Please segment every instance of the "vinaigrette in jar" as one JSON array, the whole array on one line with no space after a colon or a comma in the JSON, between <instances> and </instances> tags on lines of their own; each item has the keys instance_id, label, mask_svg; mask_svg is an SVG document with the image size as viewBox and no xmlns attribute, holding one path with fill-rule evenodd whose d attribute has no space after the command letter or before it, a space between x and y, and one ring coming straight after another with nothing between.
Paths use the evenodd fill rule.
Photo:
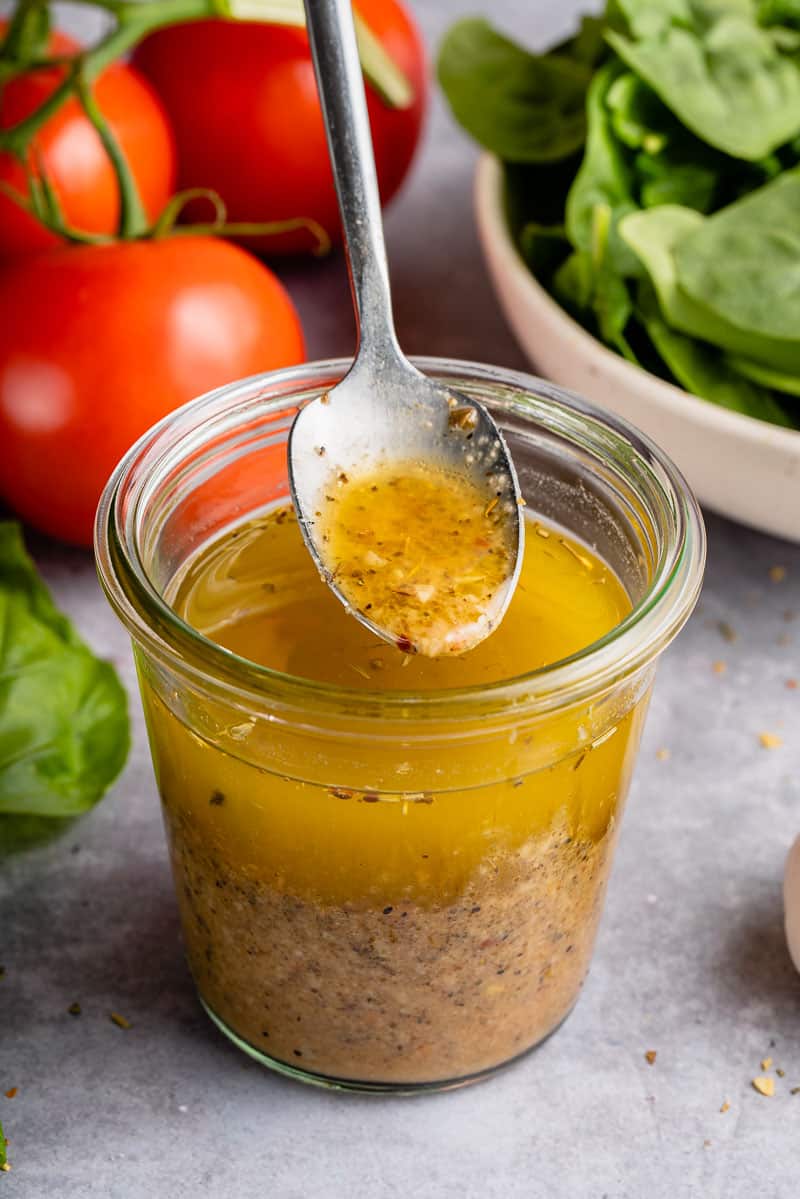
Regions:
<instances>
[{"instance_id":1,"label":"vinaigrette in jar","mask_svg":"<svg viewBox=\"0 0 800 1199\"><path fill-rule=\"evenodd\" d=\"M300 727L277 709L263 720L242 711L232 722L207 698L175 696L168 705L142 671L143 698L166 821L189 962L205 1007L239 1044L272 1063L313 1077L389 1088L460 1082L492 1069L541 1041L569 1012L587 971L618 823L646 703L645 687L599 725L590 699L532 718L510 710L498 726L460 725L451 737L446 715L430 717L431 736L409 733L419 701L517 678L575 654L613 630L632 607L619 580L592 551L557 528L528 517L522 573L507 613L494 633L467 654L432 658L401 652L352 619L318 576L290 507L282 506L222 534L191 561L167 598L183 620L239 658L309 682L309 708L327 688L351 696L346 735L335 714ZM365 691L395 699L379 729L366 719L358 736L358 696Z\"/></svg>"}]
</instances>

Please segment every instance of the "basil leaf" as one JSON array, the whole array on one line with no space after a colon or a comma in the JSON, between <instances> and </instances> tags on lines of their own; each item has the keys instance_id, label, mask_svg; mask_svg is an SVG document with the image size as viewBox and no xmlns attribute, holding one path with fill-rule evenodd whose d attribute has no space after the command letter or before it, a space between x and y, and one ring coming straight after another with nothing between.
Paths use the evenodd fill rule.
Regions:
<instances>
[{"instance_id":1,"label":"basil leaf","mask_svg":"<svg viewBox=\"0 0 800 1199\"><path fill-rule=\"evenodd\" d=\"M726 408L760 420L786 427L793 427L793 422L769 390L743 378L726 362L724 355L696 339L674 331L662 320L655 298L650 288L641 288L636 311L655 348L661 356L675 379L683 388L701 398Z\"/></svg>"},{"instance_id":2,"label":"basil leaf","mask_svg":"<svg viewBox=\"0 0 800 1199\"><path fill-rule=\"evenodd\" d=\"M631 71L648 84L687 127L710 145L744 160L759 160L800 132L800 70L792 54L784 54L771 33L759 26L754 5L745 0L620 0L617 5L628 22L628 37L610 29L605 38Z\"/></svg>"},{"instance_id":3,"label":"basil leaf","mask_svg":"<svg viewBox=\"0 0 800 1199\"><path fill-rule=\"evenodd\" d=\"M479 18L460 21L449 30L441 45L438 62L438 78L457 121L476 141L509 163L548 162L569 156L583 144L585 132L585 98L590 76L590 66L569 56L532 54L495 31L489 23Z\"/></svg>"},{"instance_id":4,"label":"basil leaf","mask_svg":"<svg viewBox=\"0 0 800 1199\"><path fill-rule=\"evenodd\" d=\"M126 693L112 666L96 658L54 604L24 548L18 524L0 521L0 812L63 818L78 814L95 804L122 768L127 755L129 736Z\"/></svg>"},{"instance_id":5,"label":"basil leaf","mask_svg":"<svg viewBox=\"0 0 800 1199\"><path fill-rule=\"evenodd\" d=\"M601 205L611 210L611 226L608 236L607 257L619 275L638 274L639 270L636 258L618 235L616 226L623 217L637 208L632 191L632 175L621 148L613 137L610 114L606 106L606 98L619 73L619 65L613 62L605 65L594 76L587 98L587 139L583 160L566 199L566 228L569 239L576 249L591 253L596 206Z\"/></svg>"}]
</instances>

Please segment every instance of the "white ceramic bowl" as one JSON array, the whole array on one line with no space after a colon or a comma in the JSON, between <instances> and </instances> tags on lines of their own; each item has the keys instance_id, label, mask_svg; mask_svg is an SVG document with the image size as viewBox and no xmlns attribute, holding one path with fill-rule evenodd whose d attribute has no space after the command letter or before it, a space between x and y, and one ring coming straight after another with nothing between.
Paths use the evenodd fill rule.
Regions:
<instances>
[{"instance_id":1,"label":"white ceramic bowl","mask_svg":"<svg viewBox=\"0 0 800 1199\"><path fill-rule=\"evenodd\" d=\"M501 306L521 345L540 374L622 416L653 438L677 462L703 503L722 514L767 532L800 542L800 431L784 429L716 406L658 378L610 351L572 320L535 280L516 248L506 222L501 165L491 155L483 155L478 166L475 197L477 220L484 253Z\"/></svg>"}]
</instances>

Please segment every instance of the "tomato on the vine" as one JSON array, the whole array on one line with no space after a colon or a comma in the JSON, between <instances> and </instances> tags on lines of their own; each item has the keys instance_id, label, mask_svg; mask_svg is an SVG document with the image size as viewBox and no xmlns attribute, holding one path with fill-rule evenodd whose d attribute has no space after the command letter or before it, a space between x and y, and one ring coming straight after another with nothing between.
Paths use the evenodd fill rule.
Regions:
<instances>
[{"instance_id":1,"label":"tomato on the vine","mask_svg":"<svg viewBox=\"0 0 800 1199\"><path fill-rule=\"evenodd\" d=\"M160 29L146 38L135 51L133 62L152 82L165 103L177 140L180 187L211 187L223 198L231 222L274 221L301 217L316 220L333 239L339 235L338 210L307 36L303 28L208 20ZM387 203L398 189L410 165L419 136L427 97L427 68L422 39L410 15L399 0L357 0L358 12L412 86L413 102L406 108L390 108L369 84L367 98L382 200ZM312 234L302 231L248 240L248 244L270 252L293 252L313 248Z\"/></svg>"},{"instance_id":2,"label":"tomato on the vine","mask_svg":"<svg viewBox=\"0 0 800 1199\"><path fill-rule=\"evenodd\" d=\"M0 270L0 495L24 518L43 531L73 543L90 545L94 512L104 483L119 458L153 423L184 402L212 388L252 374L304 361L304 345L300 321L289 297L273 273L245 251L220 239L186 234L152 241L124 241L104 246L71 246L10 263Z\"/></svg>"},{"instance_id":3,"label":"tomato on the vine","mask_svg":"<svg viewBox=\"0 0 800 1199\"><path fill-rule=\"evenodd\" d=\"M33 139L28 168L36 172L39 162L56 193L66 224L87 233L114 234L120 213L119 189L114 169L95 129L85 115L77 98L72 95L46 122ZM155 219L174 190L176 170L174 140L163 105L150 83L133 68L117 63L108 66L99 76L93 88L95 98L133 173L147 215ZM32 114L52 93L64 78L64 67L29 70L0 87L0 128L7 129ZM9 258L57 245L61 240L0 190L0 258ZM0 151L0 182L24 196L28 191L24 166L9 153ZM49 55L71 55L78 49L78 43L62 33L52 33L48 47ZM0 37L8 24L0 22Z\"/></svg>"}]
</instances>

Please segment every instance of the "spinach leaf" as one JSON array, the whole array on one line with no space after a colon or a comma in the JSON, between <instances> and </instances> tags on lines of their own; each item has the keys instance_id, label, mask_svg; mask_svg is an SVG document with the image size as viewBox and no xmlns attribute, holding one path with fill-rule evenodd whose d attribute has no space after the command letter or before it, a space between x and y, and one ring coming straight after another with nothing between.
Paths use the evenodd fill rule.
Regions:
<instances>
[{"instance_id":1,"label":"spinach leaf","mask_svg":"<svg viewBox=\"0 0 800 1199\"><path fill-rule=\"evenodd\" d=\"M705 220L698 229L675 245L674 257L678 287L713 320L725 323L752 341L749 349L742 338L726 347L769 367L775 366L790 373L800 373L800 170L795 168ZM764 343L759 353L753 351L752 338Z\"/></svg>"},{"instance_id":2,"label":"spinach leaf","mask_svg":"<svg viewBox=\"0 0 800 1199\"><path fill-rule=\"evenodd\" d=\"M608 251L612 217L611 206L599 204L594 208L591 249L587 251L576 249L553 276L553 292L575 316L632 362L636 360L624 333L633 311L633 307L627 285L610 260Z\"/></svg>"},{"instance_id":3,"label":"spinach leaf","mask_svg":"<svg viewBox=\"0 0 800 1199\"><path fill-rule=\"evenodd\" d=\"M630 148L637 149L644 147L648 154L657 154L681 128L678 122L652 90L632 73L626 72L617 76L609 88L606 97L606 105L611 115L611 124L617 139Z\"/></svg>"},{"instance_id":4,"label":"spinach leaf","mask_svg":"<svg viewBox=\"0 0 800 1199\"><path fill-rule=\"evenodd\" d=\"M68 619L58 611L25 551L18 525L0 521L0 812L65 818L92 807L120 771L127 755L129 736L126 694L111 664L98 660L78 636Z\"/></svg>"},{"instance_id":5,"label":"spinach leaf","mask_svg":"<svg viewBox=\"0 0 800 1199\"><path fill-rule=\"evenodd\" d=\"M609 29L605 38L629 69L652 88L684 124L707 143L737 158L753 161L764 157L800 132L800 70L792 54L784 54L773 36L758 24L754 5L748 0L616 0L628 24L628 36Z\"/></svg>"},{"instance_id":6,"label":"spinach leaf","mask_svg":"<svg viewBox=\"0 0 800 1199\"><path fill-rule=\"evenodd\" d=\"M640 289L636 311L655 347L677 382L689 392L715 404L760 420L791 428L794 423L768 389L741 377L727 362L723 354L698 340L674 331L662 319L655 296L648 284Z\"/></svg>"},{"instance_id":7,"label":"spinach leaf","mask_svg":"<svg viewBox=\"0 0 800 1199\"><path fill-rule=\"evenodd\" d=\"M613 214L609 205L596 205L594 212L591 254L594 280L592 305L601 338L629 359L634 358L623 333L632 313L633 307L627 285L616 269L610 255L610 242Z\"/></svg>"},{"instance_id":8,"label":"spinach leaf","mask_svg":"<svg viewBox=\"0 0 800 1199\"><path fill-rule=\"evenodd\" d=\"M495 31L484 19L466 19L450 28L441 45L438 62L438 77L456 119L475 140L507 162L545 162L567 157L583 144L585 133L585 98L591 72L590 65L573 57L556 55L534 55Z\"/></svg>"},{"instance_id":9,"label":"spinach leaf","mask_svg":"<svg viewBox=\"0 0 800 1199\"><path fill-rule=\"evenodd\" d=\"M563 226L544 226L535 222L528 222L521 230L518 240L520 250L532 272L541 282L546 282L570 253L570 246Z\"/></svg>"},{"instance_id":10,"label":"spinach leaf","mask_svg":"<svg viewBox=\"0 0 800 1199\"><path fill-rule=\"evenodd\" d=\"M599 205L608 207L611 212L611 224L608 235L607 260L620 275L638 274L639 268L635 257L618 235L616 226L623 217L637 208L632 191L632 176L622 150L612 134L610 114L606 106L606 98L620 71L619 65L612 62L605 65L595 74L587 96L587 136L584 157L566 200L566 230L572 245L578 250L590 253L592 246L595 208Z\"/></svg>"},{"instance_id":11,"label":"spinach leaf","mask_svg":"<svg viewBox=\"0 0 800 1199\"><path fill-rule=\"evenodd\" d=\"M696 211L671 204L628 215L621 223L619 231L622 238L637 255L653 283L663 317L673 329L705 340L720 348L759 362L778 366L792 374L800 370L800 342L773 337L732 323L723 315L700 302L684 289L676 264L677 255L684 252L691 238L719 217L705 218Z\"/></svg>"},{"instance_id":12,"label":"spinach leaf","mask_svg":"<svg viewBox=\"0 0 800 1199\"><path fill-rule=\"evenodd\" d=\"M785 394L795 396L800 396L800 375L792 375L734 355L728 355L727 359L731 367L739 374L762 385Z\"/></svg>"},{"instance_id":13,"label":"spinach leaf","mask_svg":"<svg viewBox=\"0 0 800 1199\"><path fill-rule=\"evenodd\" d=\"M606 22L603 16L583 15L577 34L555 47L551 52L560 56L571 58L590 67L597 65L608 53L605 37Z\"/></svg>"},{"instance_id":14,"label":"spinach leaf","mask_svg":"<svg viewBox=\"0 0 800 1199\"><path fill-rule=\"evenodd\" d=\"M791 27L800 25L800 0L760 0L757 12L759 23L765 27L780 25Z\"/></svg>"},{"instance_id":15,"label":"spinach leaf","mask_svg":"<svg viewBox=\"0 0 800 1199\"><path fill-rule=\"evenodd\" d=\"M711 209L718 183L718 176L714 169L699 163L674 161L670 154L662 154L655 156L640 154L636 159L635 166L639 179L639 198L643 208L651 208L663 205L677 205L694 209L705 214Z\"/></svg>"}]
</instances>

